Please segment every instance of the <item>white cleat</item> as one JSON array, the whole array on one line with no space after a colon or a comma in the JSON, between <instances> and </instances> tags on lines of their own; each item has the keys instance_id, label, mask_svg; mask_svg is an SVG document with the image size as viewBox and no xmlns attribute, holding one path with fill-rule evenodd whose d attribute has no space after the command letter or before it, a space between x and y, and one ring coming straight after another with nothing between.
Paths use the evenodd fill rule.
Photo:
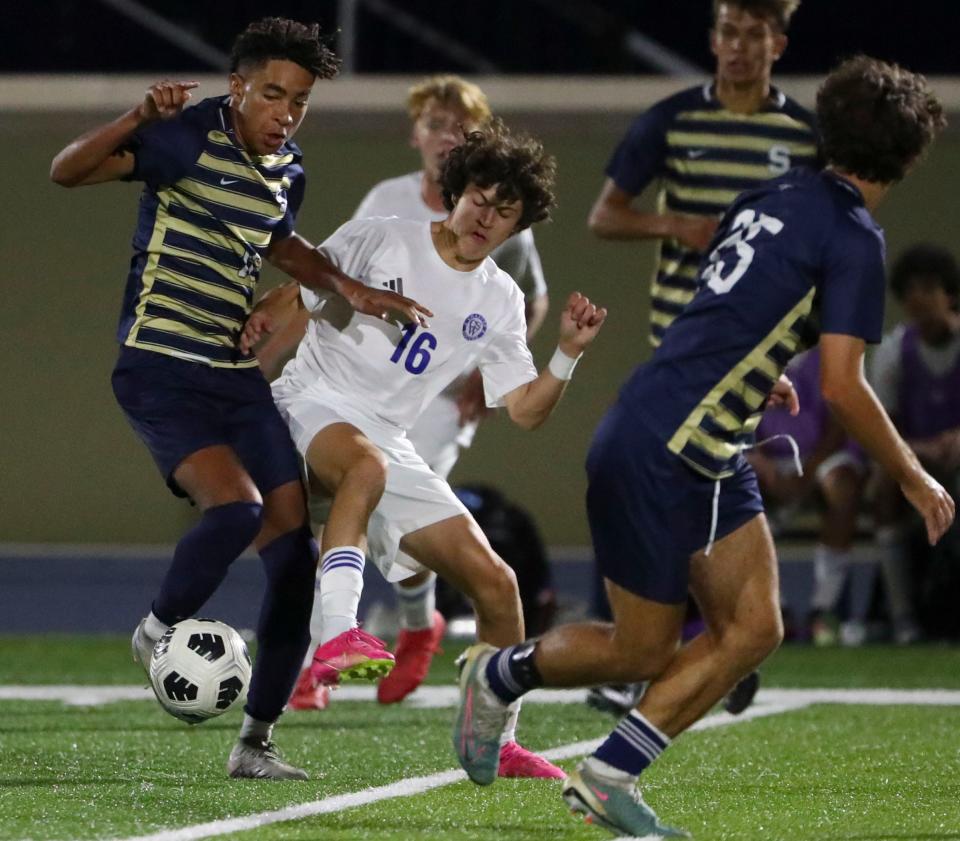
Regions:
<instances>
[{"instance_id":1,"label":"white cleat","mask_svg":"<svg viewBox=\"0 0 960 841\"><path fill-rule=\"evenodd\" d=\"M238 740L231 752L226 768L230 778L262 779L267 780L309 780L307 772L284 761L274 743L264 739L250 737Z\"/></svg>"}]
</instances>

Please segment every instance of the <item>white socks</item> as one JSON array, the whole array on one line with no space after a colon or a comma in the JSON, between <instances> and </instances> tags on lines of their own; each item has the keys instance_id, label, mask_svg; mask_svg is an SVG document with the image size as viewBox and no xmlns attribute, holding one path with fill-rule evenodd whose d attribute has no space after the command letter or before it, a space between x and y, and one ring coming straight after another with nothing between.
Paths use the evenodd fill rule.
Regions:
<instances>
[{"instance_id":1,"label":"white socks","mask_svg":"<svg viewBox=\"0 0 960 841\"><path fill-rule=\"evenodd\" d=\"M320 640L322 644L357 626L357 612L363 587L364 553L358 547L344 546L330 549L321 557L319 579L319 610L321 618Z\"/></svg>"},{"instance_id":2,"label":"white socks","mask_svg":"<svg viewBox=\"0 0 960 841\"><path fill-rule=\"evenodd\" d=\"M169 626L157 618L151 610L146 618L144 626L144 631L148 638L154 642L158 641L163 634L168 630Z\"/></svg>"},{"instance_id":3,"label":"white socks","mask_svg":"<svg viewBox=\"0 0 960 841\"><path fill-rule=\"evenodd\" d=\"M811 601L813 609L825 612L831 612L835 610L845 582L849 565L850 552L834 549L819 542L814 549L814 589Z\"/></svg>"},{"instance_id":4,"label":"white socks","mask_svg":"<svg viewBox=\"0 0 960 841\"><path fill-rule=\"evenodd\" d=\"M436 574L430 573L429 579L423 583L414 587L405 587L400 583L393 585L398 602L401 628L412 631L428 629L432 627L435 608L435 596Z\"/></svg>"},{"instance_id":5,"label":"white socks","mask_svg":"<svg viewBox=\"0 0 960 841\"><path fill-rule=\"evenodd\" d=\"M518 698L508 706L509 714L503 731L500 738L500 744L501 746L507 743L516 741L516 732L522 699Z\"/></svg>"}]
</instances>

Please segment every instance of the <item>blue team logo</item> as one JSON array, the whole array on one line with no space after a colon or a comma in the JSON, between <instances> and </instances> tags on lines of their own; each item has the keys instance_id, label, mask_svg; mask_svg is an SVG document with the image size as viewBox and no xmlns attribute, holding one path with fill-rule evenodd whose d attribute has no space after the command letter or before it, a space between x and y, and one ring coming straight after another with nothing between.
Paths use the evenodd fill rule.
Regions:
<instances>
[{"instance_id":1,"label":"blue team logo","mask_svg":"<svg viewBox=\"0 0 960 841\"><path fill-rule=\"evenodd\" d=\"M477 313L472 313L465 318L462 327L462 333L464 338L468 341L472 341L480 339L486 332L487 328L487 323L484 317Z\"/></svg>"}]
</instances>

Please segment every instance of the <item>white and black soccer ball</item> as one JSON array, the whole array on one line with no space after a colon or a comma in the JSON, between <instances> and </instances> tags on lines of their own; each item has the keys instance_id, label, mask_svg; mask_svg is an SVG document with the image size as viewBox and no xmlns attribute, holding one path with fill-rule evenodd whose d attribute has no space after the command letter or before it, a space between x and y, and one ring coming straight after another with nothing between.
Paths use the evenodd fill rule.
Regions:
<instances>
[{"instance_id":1,"label":"white and black soccer ball","mask_svg":"<svg viewBox=\"0 0 960 841\"><path fill-rule=\"evenodd\" d=\"M150 678L153 690L162 707L173 716L189 723L196 724L223 713L246 698L251 675L251 661L245 642L236 630L222 622L206 619L188 619L172 625L155 644L150 663Z\"/></svg>"}]
</instances>

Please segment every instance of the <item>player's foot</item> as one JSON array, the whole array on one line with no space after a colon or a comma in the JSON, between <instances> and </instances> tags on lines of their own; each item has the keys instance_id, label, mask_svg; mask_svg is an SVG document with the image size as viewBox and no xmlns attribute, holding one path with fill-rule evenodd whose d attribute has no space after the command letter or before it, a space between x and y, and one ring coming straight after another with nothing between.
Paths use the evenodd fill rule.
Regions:
<instances>
[{"instance_id":1,"label":"player's foot","mask_svg":"<svg viewBox=\"0 0 960 841\"><path fill-rule=\"evenodd\" d=\"M143 618L138 624L132 635L131 644L131 651L134 662L141 666L148 677L153 650L157 640L150 638L147 634L145 627L147 619Z\"/></svg>"},{"instance_id":2,"label":"player's foot","mask_svg":"<svg viewBox=\"0 0 960 841\"><path fill-rule=\"evenodd\" d=\"M304 668L301 672L287 705L290 709L299 710L325 709L329 702L330 687L326 685L315 683L309 668Z\"/></svg>"},{"instance_id":3,"label":"player's foot","mask_svg":"<svg viewBox=\"0 0 960 841\"><path fill-rule=\"evenodd\" d=\"M633 836L667 838L680 838L691 837L686 831L662 824L653 811L643 800L641 793L636 786L622 787L600 778L581 762L563 783L562 796L573 812L583 814L586 822L601 826L619 835L625 834Z\"/></svg>"},{"instance_id":4,"label":"player's foot","mask_svg":"<svg viewBox=\"0 0 960 841\"><path fill-rule=\"evenodd\" d=\"M508 778L542 778L561 779L566 777L566 773L543 757L528 750L513 740L500 746L499 768L497 776Z\"/></svg>"},{"instance_id":5,"label":"player's foot","mask_svg":"<svg viewBox=\"0 0 960 841\"><path fill-rule=\"evenodd\" d=\"M316 685L335 686L342 680L356 679L367 680L376 680L386 676L394 666L394 656L386 650L386 645L383 641L359 628L355 627L317 647L310 670Z\"/></svg>"},{"instance_id":6,"label":"player's foot","mask_svg":"<svg viewBox=\"0 0 960 841\"><path fill-rule=\"evenodd\" d=\"M484 671L488 662L497 649L487 644L481 643L470 647L458 658L460 697L458 712L453 731L453 742L459 761L471 780L480 785L488 785L494 782L498 775L500 752L499 741L509 715L508 706L498 699L487 686L484 676Z\"/></svg>"},{"instance_id":7,"label":"player's foot","mask_svg":"<svg viewBox=\"0 0 960 841\"><path fill-rule=\"evenodd\" d=\"M754 671L744 678L728 693L723 702L724 709L732 715L738 715L744 711L752 704L760 685L759 671Z\"/></svg>"},{"instance_id":8,"label":"player's foot","mask_svg":"<svg viewBox=\"0 0 960 841\"><path fill-rule=\"evenodd\" d=\"M396 665L390 673L380 681L377 690L377 699L382 705L399 702L419 687L427 676L434 654L440 651L439 645L446 631L446 621L440 611L434 611L432 628L412 631L404 629L400 631L395 651Z\"/></svg>"},{"instance_id":9,"label":"player's foot","mask_svg":"<svg viewBox=\"0 0 960 841\"><path fill-rule=\"evenodd\" d=\"M637 705L647 686L646 682L625 684L607 684L591 688L588 692L586 700L587 705L597 710L619 716L625 715Z\"/></svg>"},{"instance_id":10,"label":"player's foot","mask_svg":"<svg viewBox=\"0 0 960 841\"><path fill-rule=\"evenodd\" d=\"M274 743L257 737L249 737L238 740L231 752L226 768L230 777L237 778L284 780L309 780L308 773L284 761Z\"/></svg>"}]
</instances>

